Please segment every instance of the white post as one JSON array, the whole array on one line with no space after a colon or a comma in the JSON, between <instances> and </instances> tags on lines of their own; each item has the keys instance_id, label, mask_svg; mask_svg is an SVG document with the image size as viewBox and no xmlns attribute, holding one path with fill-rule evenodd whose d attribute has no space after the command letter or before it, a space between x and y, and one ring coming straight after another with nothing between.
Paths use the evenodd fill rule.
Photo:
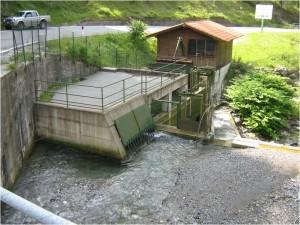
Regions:
<instances>
[{"instance_id":1,"label":"white post","mask_svg":"<svg viewBox=\"0 0 300 225\"><path fill-rule=\"evenodd\" d=\"M172 92L169 92L168 97L168 101L169 101L168 105L169 119L169 123L171 124L172 109L172 102L171 104L172 100Z\"/></svg>"},{"instance_id":2,"label":"white post","mask_svg":"<svg viewBox=\"0 0 300 225\"><path fill-rule=\"evenodd\" d=\"M261 24L261 32L263 32L264 20L262 17Z\"/></svg>"}]
</instances>

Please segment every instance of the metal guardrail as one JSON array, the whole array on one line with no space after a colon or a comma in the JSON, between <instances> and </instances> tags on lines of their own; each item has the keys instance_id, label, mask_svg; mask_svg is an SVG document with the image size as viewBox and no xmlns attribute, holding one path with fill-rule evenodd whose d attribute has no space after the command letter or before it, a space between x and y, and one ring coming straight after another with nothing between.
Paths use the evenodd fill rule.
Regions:
<instances>
[{"instance_id":1,"label":"metal guardrail","mask_svg":"<svg viewBox=\"0 0 300 225\"><path fill-rule=\"evenodd\" d=\"M41 80L35 80L34 82L36 102L47 102L59 104L67 107L78 107L104 111L120 103L125 102L130 98L139 95L145 94L154 89L160 87L173 80L178 76L184 73L176 73L176 71L181 70L185 65L180 65L179 67L167 72L160 72L159 69L145 71L141 71L140 75L133 75L127 78L102 86L97 86L78 84L67 82L52 82ZM80 94L83 92L89 93L91 94ZM75 90L70 88L75 86Z\"/></svg>"}]
</instances>

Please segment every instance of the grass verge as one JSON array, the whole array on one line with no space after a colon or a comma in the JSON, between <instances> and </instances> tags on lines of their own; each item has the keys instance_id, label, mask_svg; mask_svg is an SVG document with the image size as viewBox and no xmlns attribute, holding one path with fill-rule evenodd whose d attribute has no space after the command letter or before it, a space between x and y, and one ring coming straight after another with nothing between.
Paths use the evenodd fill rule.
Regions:
<instances>
[{"instance_id":1,"label":"grass verge","mask_svg":"<svg viewBox=\"0 0 300 225\"><path fill-rule=\"evenodd\" d=\"M70 57L75 61L80 60L89 65L111 67L124 67L137 68L144 67L154 62L156 53L156 43L155 39L149 39L139 44L133 42L130 38L128 33L115 33L111 34L107 34L85 37L79 37L74 39L74 46L72 38L66 38L61 40L61 49L62 53ZM59 44L58 40L48 41L48 46L49 52L59 53Z\"/></svg>"},{"instance_id":2,"label":"grass verge","mask_svg":"<svg viewBox=\"0 0 300 225\"><path fill-rule=\"evenodd\" d=\"M254 18L255 8L255 2L249 1L229 0L227 1L1 1L1 14L4 16L10 16L19 10L34 9L39 11L41 15L46 14L51 15L53 24L72 24L87 21L114 20L122 20L128 21L129 18L135 18L147 20L168 20L191 19L213 19L241 25L254 25L259 26L260 22ZM267 26L274 25L279 25L283 26L293 22L298 22L299 4L297 1L273 1L274 9L273 13L274 17L273 20L266 20L265 23Z\"/></svg>"},{"instance_id":3,"label":"grass verge","mask_svg":"<svg viewBox=\"0 0 300 225\"><path fill-rule=\"evenodd\" d=\"M233 58L237 61L239 61L246 64L250 64L255 67L273 68L280 67L285 67L291 70L299 70L299 44L300 44L298 32L274 33L267 32L269 33L252 33L247 35L234 45L233 52Z\"/></svg>"}]
</instances>

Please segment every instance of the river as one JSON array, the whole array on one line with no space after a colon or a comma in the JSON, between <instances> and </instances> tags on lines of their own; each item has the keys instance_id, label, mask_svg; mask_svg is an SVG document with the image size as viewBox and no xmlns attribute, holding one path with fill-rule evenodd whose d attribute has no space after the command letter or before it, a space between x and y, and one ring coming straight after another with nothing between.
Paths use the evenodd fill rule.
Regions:
<instances>
[{"instance_id":1,"label":"river","mask_svg":"<svg viewBox=\"0 0 300 225\"><path fill-rule=\"evenodd\" d=\"M254 149L234 149L209 145L195 145L194 141L163 133L157 132L153 141L130 151L128 161L119 162L76 150L65 146L40 141L35 146L32 154L26 163L12 191L44 208L73 222L80 224L96 224L123 223L128 224L183 223L187 224L198 223L209 223L213 224L226 223L234 224L249 223L294 223L298 217L299 202L298 197L300 177L299 172L300 159L294 154L268 150ZM39 222L9 207L3 207L1 217L3 223L25 224Z\"/></svg>"},{"instance_id":2,"label":"river","mask_svg":"<svg viewBox=\"0 0 300 225\"><path fill-rule=\"evenodd\" d=\"M177 179L176 168L186 158L198 152L192 140L187 140L162 133L156 133L154 139L149 145L145 144L129 153L129 160L122 162L111 160L94 155L78 151L64 146L42 142L37 143L29 160L26 164L14 187L13 191L23 197L65 218L77 223L138 223L153 222L160 219L155 217L160 214L162 209L162 202L166 197ZM10 209L3 212L2 223L35 223L38 222L14 210Z\"/></svg>"}]
</instances>

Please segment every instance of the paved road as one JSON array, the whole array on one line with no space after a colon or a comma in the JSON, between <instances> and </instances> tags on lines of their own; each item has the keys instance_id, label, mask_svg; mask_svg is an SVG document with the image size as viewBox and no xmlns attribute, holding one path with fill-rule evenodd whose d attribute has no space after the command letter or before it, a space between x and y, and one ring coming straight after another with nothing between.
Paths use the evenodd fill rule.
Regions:
<instances>
[{"instance_id":1,"label":"paved road","mask_svg":"<svg viewBox=\"0 0 300 225\"><path fill-rule=\"evenodd\" d=\"M74 36L77 37L82 35L85 36L89 36L98 34L102 34L116 32L128 32L128 26L85 26L83 30L81 26L62 26L61 29L61 38L68 37L72 37L74 31ZM12 31L8 30L4 30L6 31L1 31L1 52L11 49L13 46L12 35ZM59 35L59 31L58 27L49 27L47 33L47 39L49 40L58 39ZM32 39L30 30L24 30L23 33L24 40L24 44L31 43ZM165 27L158 26L154 27L152 26L147 29L147 32L152 32L163 28ZM18 30L16 33L16 38L21 46L21 34ZM40 30L40 41L43 41L45 36L45 30ZM37 30L34 30L34 41L37 41Z\"/></svg>"},{"instance_id":2,"label":"paved road","mask_svg":"<svg viewBox=\"0 0 300 225\"><path fill-rule=\"evenodd\" d=\"M128 26L85 26L83 32L81 26L61 26L61 37L72 37L72 32L77 37L82 35L87 36L98 34L102 34L112 32L128 32ZM13 47L12 38L12 31L1 31L1 51L7 50ZM233 27L233 29L244 33L260 32L260 27ZM49 27L47 35L48 40L58 39L58 27ZM276 28L264 28L264 32L299 32L299 30ZM31 42L31 31L26 30L23 32L24 36L24 44ZM164 26L149 26L146 32L153 32L165 28ZM41 30L41 39L44 39L45 31ZM19 42L21 45L20 36L18 36ZM37 31L36 29L34 36L37 36ZM37 41L36 38L34 38L34 41ZM21 34L16 34L19 35Z\"/></svg>"}]
</instances>

